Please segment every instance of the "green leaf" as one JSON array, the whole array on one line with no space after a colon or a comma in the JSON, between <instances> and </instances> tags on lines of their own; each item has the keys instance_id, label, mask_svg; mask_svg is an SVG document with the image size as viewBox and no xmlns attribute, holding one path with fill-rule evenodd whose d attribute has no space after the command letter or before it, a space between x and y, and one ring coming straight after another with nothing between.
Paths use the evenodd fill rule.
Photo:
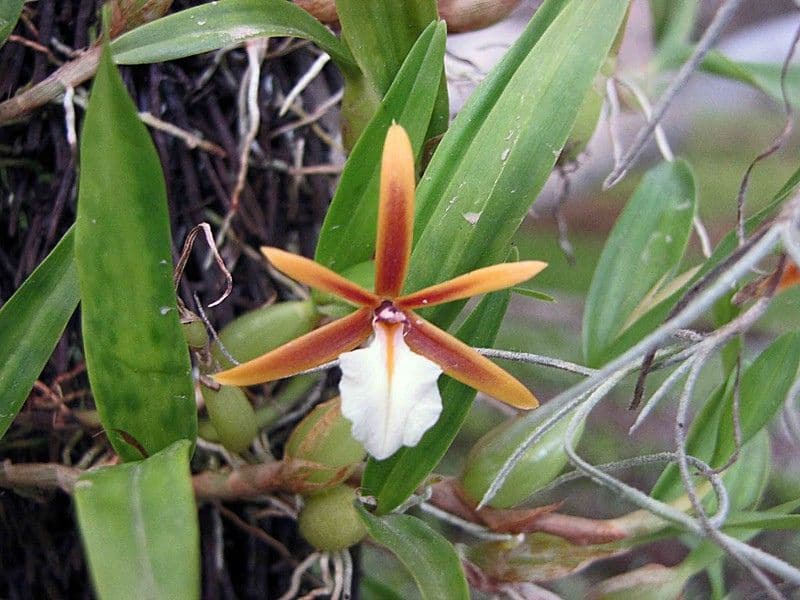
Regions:
<instances>
[{"instance_id":1,"label":"green leaf","mask_svg":"<svg viewBox=\"0 0 800 600\"><path fill-rule=\"evenodd\" d=\"M652 19L652 29L656 44L661 50L668 50L685 45L689 42L695 25L696 16L699 6L695 0L650 0L649 2Z\"/></svg>"},{"instance_id":2,"label":"green leaf","mask_svg":"<svg viewBox=\"0 0 800 600\"><path fill-rule=\"evenodd\" d=\"M414 252L406 290L416 290L491 263L503 261L512 236L546 180L571 131L583 99L608 54L628 6L627 0L585 0L578 2L548 0L537 11L529 26L492 73L485 79L443 137L418 188ZM464 303L454 303L427 311L425 315L442 327L450 323Z\"/></svg>"},{"instance_id":3,"label":"green leaf","mask_svg":"<svg viewBox=\"0 0 800 600\"><path fill-rule=\"evenodd\" d=\"M767 425L784 404L792 384L797 377L800 364L800 332L791 332L781 336L764 351L745 372L741 379L739 417L741 428L742 440L746 442ZM733 402L727 402L717 430L717 440L714 454L711 462L712 468L724 464L735 449L733 422Z\"/></svg>"},{"instance_id":4,"label":"green leaf","mask_svg":"<svg viewBox=\"0 0 800 600\"><path fill-rule=\"evenodd\" d=\"M738 242L735 230L731 230L716 247L711 257L702 264L699 270L687 284L651 309L621 334L608 350L609 355L616 356L640 340L647 334L664 322L674 305L687 289L727 257L736 249ZM795 190L800 183L800 167L792 175L775 195L770 203L756 214L747 219L745 223L745 231L748 236L760 225L775 215L782 204Z\"/></svg>"},{"instance_id":5,"label":"green leaf","mask_svg":"<svg viewBox=\"0 0 800 600\"><path fill-rule=\"evenodd\" d=\"M741 376L739 414L743 444L754 438L771 420L784 403L800 366L800 332L791 332L780 337L757 357ZM725 385L718 387L708 400L692 423L687 439L687 453L709 463L713 467L718 467L725 463L735 448L732 413L734 376L732 373ZM677 465L668 465L650 494L654 497L663 500L669 500L680 494L682 489ZM716 436L708 434L716 431Z\"/></svg>"},{"instance_id":6,"label":"green leaf","mask_svg":"<svg viewBox=\"0 0 800 600\"><path fill-rule=\"evenodd\" d=\"M761 530L780 529L792 529L800 527L800 515L789 515L792 511L796 510L800 501L796 500L776 506L765 511L755 511L733 512L728 516L723 527L725 532L742 541L746 541L758 534ZM679 568L688 577L713 565L718 561L726 556L726 551L714 542L706 540L697 545L681 564ZM763 437L768 439L768 435L764 432Z\"/></svg>"},{"instance_id":7,"label":"green leaf","mask_svg":"<svg viewBox=\"0 0 800 600\"><path fill-rule=\"evenodd\" d=\"M532 298L537 300L554 303L558 301L554 297L546 293L536 290L526 288L518 287L512 288L512 292L520 295Z\"/></svg>"},{"instance_id":8,"label":"green leaf","mask_svg":"<svg viewBox=\"0 0 800 600\"><path fill-rule=\"evenodd\" d=\"M15 27L21 13L26 0L4 0L0 6L0 46L2 46Z\"/></svg>"},{"instance_id":9,"label":"green leaf","mask_svg":"<svg viewBox=\"0 0 800 600\"><path fill-rule=\"evenodd\" d=\"M788 515L775 515L763 512L747 512L733 515L732 515L725 521L725 530L733 529L768 530L779 530L800 529L800 515L796 514Z\"/></svg>"},{"instance_id":10,"label":"green leaf","mask_svg":"<svg viewBox=\"0 0 800 600\"><path fill-rule=\"evenodd\" d=\"M77 222L75 233L75 253L81 296L83 335L88 373L99 416L117 452L126 460L141 459L142 451L152 454L180 439L195 440L197 421L188 350L180 325L172 279L171 245L165 184L155 148L129 96L106 48L103 53L87 109L81 140L81 165Z\"/></svg>"},{"instance_id":11,"label":"green leaf","mask_svg":"<svg viewBox=\"0 0 800 600\"><path fill-rule=\"evenodd\" d=\"M731 510L743 510L755 507L760 501L767 486L771 469L771 447L769 433L764 429L760 429L747 443L742 446L741 453L736 462L724 472L722 479L730 497ZM709 512L716 512L716 497L712 492L706 499Z\"/></svg>"},{"instance_id":12,"label":"green leaf","mask_svg":"<svg viewBox=\"0 0 800 600\"><path fill-rule=\"evenodd\" d=\"M381 152L387 129L395 120L407 130L416 155L420 153L433 110L435 97L432 93L441 78L446 36L445 23L431 24L421 35L407 57L374 117L357 142L347 162L321 231L316 253L316 260L334 270L340 272L372 258L375 244Z\"/></svg>"},{"instance_id":13,"label":"green leaf","mask_svg":"<svg viewBox=\"0 0 800 600\"><path fill-rule=\"evenodd\" d=\"M586 360L590 366L599 366L614 357L608 352L611 345L625 328L630 315L657 285L668 280L681 262L691 231L696 208L696 191L691 169L683 160L660 164L645 175L611 232L598 262L587 297L583 323L583 343Z\"/></svg>"},{"instance_id":14,"label":"green leaf","mask_svg":"<svg viewBox=\"0 0 800 600\"><path fill-rule=\"evenodd\" d=\"M74 493L78 519L96 593L104 600L151 599L191 600L200 597L199 548L199 530L189 468L191 445L188 441L180 441L145 460L88 471L77 480Z\"/></svg>"},{"instance_id":15,"label":"green leaf","mask_svg":"<svg viewBox=\"0 0 800 600\"><path fill-rule=\"evenodd\" d=\"M356 60L365 76L373 83L378 91L383 94L390 88L407 55L421 33L434 21L438 19L436 0L414 0L410 2L387 2L383 0L336 0L336 8L342 32L342 37L354 54Z\"/></svg>"},{"instance_id":16,"label":"green leaf","mask_svg":"<svg viewBox=\"0 0 800 600\"><path fill-rule=\"evenodd\" d=\"M0 309L0 354L4 358L0 364L0 438L3 436L23 404L33 385L49 358L79 300L78 284L73 255L73 229L69 229L54 249Z\"/></svg>"},{"instance_id":17,"label":"green leaf","mask_svg":"<svg viewBox=\"0 0 800 600\"><path fill-rule=\"evenodd\" d=\"M716 51L711 51L699 66L704 72L749 85L769 96L778 102L783 103L781 80L782 63L755 63L735 61ZM790 65L786 78L787 95L792 104L796 106L800 100L800 67L796 65ZM689 49L684 49L684 57L688 59Z\"/></svg>"},{"instance_id":18,"label":"green leaf","mask_svg":"<svg viewBox=\"0 0 800 600\"><path fill-rule=\"evenodd\" d=\"M388 91L412 47L425 29L439 19L436 0L416 0L409 2L387 2L383 0L337 0L336 7L342 30L342 38L353 52L364 78L363 85L370 91L360 90L356 93L346 93L342 108L346 137L355 140L372 116L380 100ZM449 112L446 83L441 73L439 79L431 84L424 94L436 98L433 120L426 139L443 133L447 127Z\"/></svg>"},{"instance_id":19,"label":"green leaf","mask_svg":"<svg viewBox=\"0 0 800 600\"><path fill-rule=\"evenodd\" d=\"M396 514L379 517L373 516L359 504L358 511L367 528L369 534L375 541L389 549L406 567L414 578L423 600L439 600L445 598L449 600L470 599L469 591L459 558L451 544L443 537L422 521L412 516Z\"/></svg>"},{"instance_id":20,"label":"green leaf","mask_svg":"<svg viewBox=\"0 0 800 600\"><path fill-rule=\"evenodd\" d=\"M175 13L139 27L115 39L111 44L115 61L120 64L135 64L161 62L237 45L251 38L270 36L294 37L311 40L331 56L340 69L349 73L358 72L355 62L347 47L319 22L301 8L285 0L220 0L207 3Z\"/></svg>"},{"instance_id":21,"label":"green leaf","mask_svg":"<svg viewBox=\"0 0 800 600\"><path fill-rule=\"evenodd\" d=\"M800 499L795 499L766 510L754 511L734 512L725 520L725 527L732 529L755 529L759 530L768 529L800 529L800 515L791 513L800 507Z\"/></svg>"},{"instance_id":22,"label":"green leaf","mask_svg":"<svg viewBox=\"0 0 800 600\"><path fill-rule=\"evenodd\" d=\"M735 380L735 373L730 373L724 382L717 386L694 418L687 436L686 450L688 454L707 461L713 456L716 441L715 437L707 432L714 432L719 425L720 417L727 399L732 397L732 392ZM651 496L662 501L669 501L684 493L677 464L670 464L664 470L651 491Z\"/></svg>"},{"instance_id":23,"label":"green leaf","mask_svg":"<svg viewBox=\"0 0 800 600\"><path fill-rule=\"evenodd\" d=\"M443 402L443 409L438 421L422 438L417 446L401 449L388 459L381 461L369 458L362 480L363 492L373 496L378 500L377 513L385 514L403 503L416 489L436 466L444 455L458 432L467 416L476 393L475 389L444 376L440 381L440 391ZM489 347L493 344L510 300L510 292L497 292L484 298L456 333L456 337L472 346Z\"/></svg>"}]
</instances>

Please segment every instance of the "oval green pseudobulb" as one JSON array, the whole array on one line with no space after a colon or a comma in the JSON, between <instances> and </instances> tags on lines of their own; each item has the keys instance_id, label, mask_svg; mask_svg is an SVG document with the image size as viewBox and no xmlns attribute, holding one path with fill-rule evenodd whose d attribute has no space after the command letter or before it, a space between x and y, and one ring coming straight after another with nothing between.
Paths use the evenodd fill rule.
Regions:
<instances>
[{"instance_id":1,"label":"oval green pseudobulb","mask_svg":"<svg viewBox=\"0 0 800 600\"><path fill-rule=\"evenodd\" d=\"M366 528L358 514L354 505L356 498L355 490L348 486L342 485L329 490L324 493L308 497L299 515L298 523L300 532L311 545L322 551L334 551L344 549L361 541L366 534Z\"/></svg>"},{"instance_id":2,"label":"oval green pseudobulb","mask_svg":"<svg viewBox=\"0 0 800 600\"><path fill-rule=\"evenodd\" d=\"M202 321L190 321L181 324L187 344L191 348L205 348L209 342L209 338L208 333Z\"/></svg>"},{"instance_id":3,"label":"oval green pseudobulb","mask_svg":"<svg viewBox=\"0 0 800 600\"><path fill-rule=\"evenodd\" d=\"M544 406L533 413L510 419L491 430L474 445L467 459L465 469L461 477L461 483L468 497L476 503L481 500L494 478L505 462L525 439L553 414ZM567 463L568 459L563 449L564 435L571 418L571 413L561 420L525 452L489 505L496 508L508 508L518 505L557 476ZM581 424L579 435L584 431Z\"/></svg>"},{"instance_id":4,"label":"oval green pseudobulb","mask_svg":"<svg viewBox=\"0 0 800 600\"><path fill-rule=\"evenodd\" d=\"M285 447L285 458L294 458L320 464L321 468L310 473L306 479L310 483L330 485L340 482L350 474L357 464L363 460L365 453L363 446L351 436L351 423L341 415L340 401L338 397L318 406L298 424L290 436Z\"/></svg>"},{"instance_id":5,"label":"oval green pseudobulb","mask_svg":"<svg viewBox=\"0 0 800 600\"><path fill-rule=\"evenodd\" d=\"M240 387L224 385L217 391L202 385L202 392L211 423L215 431L217 440L228 450L238 453L247 449L257 434L255 414L252 406Z\"/></svg>"},{"instance_id":6,"label":"oval green pseudobulb","mask_svg":"<svg viewBox=\"0 0 800 600\"><path fill-rule=\"evenodd\" d=\"M219 338L223 345L238 362L245 362L251 360L312 330L317 324L319 317L313 302L307 300L277 303L250 311L236 318L219 332ZM212 353L223 369L234 366L225 356L216 342L212 347Z\"/></svg>"}]
</instances>

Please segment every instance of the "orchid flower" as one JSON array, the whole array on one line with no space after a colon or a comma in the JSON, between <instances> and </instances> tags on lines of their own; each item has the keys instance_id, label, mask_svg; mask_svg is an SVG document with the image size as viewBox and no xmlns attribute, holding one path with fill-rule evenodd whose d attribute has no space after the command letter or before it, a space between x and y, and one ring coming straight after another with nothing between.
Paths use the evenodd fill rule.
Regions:
<instances>
[{"instance_id":1,"label":"orchid flower","mask_svg":"<svg viewBox=\"0 0 800 600\"><path fill-rule=\"evenodd\" d=\"M354 312L313 331L255 359L213 376L221 384L250 385L287 377L337 358L342 372L340 387L342 413L352 424L352 434L377 460L389 457L402 446L414 446L439 417L442 407L436 379L442 373L517 408L534 408L539 404L533 394L512 376L467 345L420 317L413 309L441 304L513 286L538 274L547 264L537 261L512 262L483 268L416 292L402 294L412 247L415 184L414 157L406 130L395 124L388 129L382 156L375 262L375 292L365 289L313 261L276 248L262 247L263 255L280 271L309 287L335 294L358 308ZM373 334L373 339L366 348L354 350Z\"/></svg>"}]
</instances>

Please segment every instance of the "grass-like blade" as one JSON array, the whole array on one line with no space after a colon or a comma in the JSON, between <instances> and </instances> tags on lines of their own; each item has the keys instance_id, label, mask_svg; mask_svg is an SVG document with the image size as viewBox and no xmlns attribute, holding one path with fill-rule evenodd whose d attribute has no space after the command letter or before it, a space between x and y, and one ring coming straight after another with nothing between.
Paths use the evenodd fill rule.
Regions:
<instances>
[{"instance_id":1,"label":"grass-like blade","mask_svg":"<svg viewBox=\"0 0 800 600\"><path fill-rule=\"evenodd\" d=\"M0 354L3 358L0 364L0 438L5 433L22 406L34 383L48 360L79 300L78 282L74 261L73 248L74 230L70 228L54 249L0 309Z\"/></svg>"},{"instance_id":2,"label":"grass-like blade","mask_svg":"<svg viewBox=\"0 0 800 600\"><path fill-rule=\"evenodd\" d=\"M315 259L338 273L371 259L374 253L376 229L381 151L388 127L395 121L404 127L408 133L416 154L421 151L434 107L435 98L430 92L435 89L442 75L442 64L445 47L446 30L443 23L430 25L421 35L411 50L376 113L356 144L347 162L321 231Z\"/></svg>"}]
</instances>

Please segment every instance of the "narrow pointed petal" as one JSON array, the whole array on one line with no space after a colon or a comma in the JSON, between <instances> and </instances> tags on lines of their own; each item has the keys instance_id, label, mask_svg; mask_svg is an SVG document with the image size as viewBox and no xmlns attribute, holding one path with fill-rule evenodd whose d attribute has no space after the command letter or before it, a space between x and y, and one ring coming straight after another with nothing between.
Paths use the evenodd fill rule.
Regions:
<instances>
[{"instance_id":1,"label":"narrow pointed petal","mask_svg":"<svg viewBox=\"0 0 800 600\"><path fill-rule=\"evenodd\" d=\"M337 357L342 353L354 348L364 341L371 333L372 309L363 308L351 314L313 331L259 357L230 369L213 375L214 379L221 384L234 385L251 385L283 378L320 365Z\"/></svg>"},{"instance_id":2,"label":"narrow pointed petal","mask_svg":"<svg viewBox=\"0 0 800 600\"><path fill-rule=\"evenodd\" d=\"M437 363L446 374L463 383L481 391L494 398L514 407L528 409L538 407L538 402L534 395L514 377L467 345L410 311L405 311L409 321L409 328L405 340L411 350Z\"/></svg>"},{"instance_id":3,"label":"narrow pointed petal","mask_svg":"<svg viewBox=\"0 0 800 600\"><path fill-rule=\"evenodd\" d=\"M376 246L376 271L375 292L381 297L394 298L401 292L407 271L411 250L413 231L415 181L413 149L405 131L401 126L394 124L388 130L384 146L381 169L380 190Z\"/></svg>"},{"instance_id":4,"label":"narrow pointed petal","mask_svg":"<svg viewBox=\"0 0 800 600\"><path fill-rule=\"evenodd\" d=\"M536 275L546 267L547 263L539 261L523 261L499 264L479 269L447 281L398 298L395 303L399 306L412 309L424 306L430 306L462 299L485 293L507 288L527 280Z\"/></svg>"},{"instance_id":5,"label":"narrow pointed petal","mask_svg":"<svg viewBox=\"0 0 800 600\"><path fill-rule=\"evenodd\" d=\"M438 420L442 407L437 381L442 371L436 364L410 350L404 340L402 323L390 324L375 322L375 338L368 347L340 355L340 366L342 373L340 388L342 413L352 424L352 434L374 458L381 460L387 458L403 446L416 446L425 432Z\"/></svg>"},{"instance_id":6,"label":"narrow pointed petal","mask_svg":"<svg viewBox=\"0 0 800 600\"><path fill-rule=\"evenodd\" d=\"M262 247L261 251L273 266L283 273L295 280L315 289L334 294L355 305L375 307L380 301L377 296L325 267L307 258L273 247Z\"/></svg>"}]
</instances>

